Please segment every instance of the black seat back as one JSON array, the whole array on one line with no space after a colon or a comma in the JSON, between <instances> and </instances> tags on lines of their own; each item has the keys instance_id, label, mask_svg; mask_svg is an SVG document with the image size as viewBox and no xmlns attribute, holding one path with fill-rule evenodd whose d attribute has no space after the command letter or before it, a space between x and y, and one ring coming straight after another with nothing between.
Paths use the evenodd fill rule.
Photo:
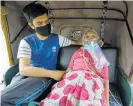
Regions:
<instances>
[{"instance_id":1,"label":"black seat back","mask_svg":"<svg viewBox=\"0 0 133 106\"><path fill-rule=\"evenodd\" d=\"M69 47L64 47L60 49L58 56L57 63L57 69L62 70L66 70L68 66L72 56L75 51L81 47L82 46L67 46ZM118 52L117 48L102 48L103 52L110 63L109 70L109 79L110 83L114 83L115 82L116 74L116 69L117 55L117 50Z\"/></svg>"}]
</instances>

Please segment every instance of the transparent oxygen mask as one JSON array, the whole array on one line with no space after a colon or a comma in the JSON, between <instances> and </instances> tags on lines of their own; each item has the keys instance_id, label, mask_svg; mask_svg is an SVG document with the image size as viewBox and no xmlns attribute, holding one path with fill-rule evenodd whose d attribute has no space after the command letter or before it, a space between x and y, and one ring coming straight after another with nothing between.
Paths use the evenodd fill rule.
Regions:
<instances>
[{"instance_id":1,"label":"transparent oxygen mask","mask_svg":"<svg viewBox=\"0 0 133 106\"><path fill-rule=\"evenodd\" d=\"M95 67L98 69L100 69L105 66L109 66L109 62L108 61L104 55L100 47L97 42L98 41L94 41L93 40L89 41L89 42L85 44L83 48L89 52L93 59L95 64Z\"/></svg>"}]
</instances>

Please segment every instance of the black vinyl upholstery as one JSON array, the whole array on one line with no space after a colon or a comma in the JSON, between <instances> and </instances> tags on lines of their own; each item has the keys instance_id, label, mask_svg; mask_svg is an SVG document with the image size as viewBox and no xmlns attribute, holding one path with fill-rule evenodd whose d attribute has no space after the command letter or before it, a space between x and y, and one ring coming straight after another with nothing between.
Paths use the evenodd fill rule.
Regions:
<instances>
[{"instance_id":1,"label":"black vinyl upholstery","mask_svg":"<svg viewBox=\"0 0 133 106\"><path fill-rule=\"evenodd\" d=\"M66 70L68 66L72 56L75 51L81 47L82 46L67 46L69 47L64 47L60 49L58 56L57 63L57 69L64 70ZM118 52L117 48L112 48L104 47L106 48L102 48L103 52L110 63L109 70L109 79L110 83L114 83L115 82L116 72L117 55L118 53L116 52Z\"/></svg>"},{"instance_id":2,"label":"black vinyl upholstery","mask_svg":"<svg viewBox=\"0 0 133 106\"><path fill-rule=\"evenodd\" d=\"M19 65L17 64L12 66L7 70L7 71L4 76L4 82L5 86L9 85L11 82L13 78L19 71Z\"/></svg>"},{"instance_id":3,"label":"black vinyl upholstery","mask_svg":"<svg viewBox=\"0 0 133 106\"><path fill-rule=\"evenodd\" d=\"M71 45L73 46L69 46L61 48L58 54L57 64L56 68L57 66L57 69L62 70L66 70L67 69L72 56L74 52L80 48L82 46L77 46Z\"/></svg>"}]
</instances>

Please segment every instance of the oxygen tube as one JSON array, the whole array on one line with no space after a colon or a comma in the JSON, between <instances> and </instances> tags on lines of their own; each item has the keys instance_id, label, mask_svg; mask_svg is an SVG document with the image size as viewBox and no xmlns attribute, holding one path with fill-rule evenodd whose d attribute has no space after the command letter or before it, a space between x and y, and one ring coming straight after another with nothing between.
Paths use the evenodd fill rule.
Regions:
<instances>
[{"instance_id":1,"label":"oxygen tube","mask_svg":"<svg viewBox=\"0 0 133 106\"><path fill-rule=\"evenodd\" d=\"M90 62L89 61L87 61L87 59L85 58L85 56L84 56L84 48L83 48L83 54L80 54L81 56L83 56L85 64L88 70L89 69L90 71L93 72L93 74L94 74L101 79L102 82L104 82L104 79L101 78L94 72L94 70L93 71L91 71L91 69L88 67L88 65L86 64L86 62L90 64ZM123 106L116 99L112 92L110 91L110 89L109 90L109 92L113 98L116 101L116 103L115 102L111 102L115 104L115 106ZM94 64L94 63L93 63ZM110 101L109 101L110 102ZM116 104L117 103L117 104Z\"/></svg>"}]
</instances>

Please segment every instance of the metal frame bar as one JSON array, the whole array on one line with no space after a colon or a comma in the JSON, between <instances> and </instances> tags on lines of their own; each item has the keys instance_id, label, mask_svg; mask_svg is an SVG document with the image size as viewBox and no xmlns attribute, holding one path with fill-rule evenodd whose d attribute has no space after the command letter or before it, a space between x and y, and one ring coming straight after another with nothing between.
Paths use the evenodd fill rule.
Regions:
<instances>
[{"instance_id":1,"label":"metal frame bar","mask_svg":"<svg viewBox=\"0 0 133 106\"><path fill-rule=\"evenodd\" d=\"M48 9L53 11L56 10L72 10L73 9L73 10L86 9L98 10L102 10L103 8L51 8L53 9ZM115 8L107 8L107 10L110 10L120 12L120 13L125 14L123 11Z\"/></svg>"},{"instance_id":2,"label":"metal frame bar","mask_svg":"<svg viewBox=\"0 0 133 106\"><path fill-rule=\"evenodd\" d=\"M59 10L57 11L64 10L102 10L104 8L53 8L48 10L56 11ZM121 15L125 16L125 13L121 10L114 8L107 8L107 10L111 11L115 11L121 13Z\"/></svg>"},{"instance_id":3,"label":"metal frame bar","mask_svg":"<svg viewBox=\"0 0 133 106\"><path fill-rule=\"evenodd\" d=\"M126 17L128 17L128 5L126 1L123 1L124 4L126 8Z\"/></svg>"},{"instance_id":4,"label":"metal frame bar","mask_svg":"<svg viewBox=\"0 0 133 106\"><path fill-rule=\"evenodd\" d=\"M28 21L19 32L14 38L11 42L10 40L10 43L13 44L17 39L21 33L26 27L28 25Z\"/></svg>"},{"instance_id":5,"label":"metal frame bar","mask_svg":"<svg viewBox=\"0 0 133 106\"><path fill-rule=\"evenodd\" d=\"M10 65L13 65L13 59L11 47L9 39L9 33L7 27L7 22L5 16L1 15L1 22L2 28L4 35L4 36L6 43L6 47L8 47L4 49L7 49L8 57Z\"/></svg>"},{"instance_id":6,"label":"metal frame bar","mask_svg":"<svg viewBox=\"0 0 133 106\"><path fill-rule=\"evenodd\" d=\"M97 17L86 17L88 18L84 17L54 17L52 18L48 18L51 19L94 19L99 20L103 19L103 18ZM104 18L106 20L110 20L119 21L125 22L125 20L124 19L116 18Z\"/></svg>"},{"instance_id":7,"label":"metal frame bar","mask_svg":"<svg viewBox=\"0 0 133 106\"><path fill-rule=\"evenodd\" d=\"M10 38L9 27L7 17L6 15L1 15L1 22L2 28L4 35L6 43L7 50L8 54L9 64L12 65L14 64L14 61L11 47L10 42ZM4 6L5 6L5 1L1 1L1 5Z\"/></svg>"}]
</instances>

